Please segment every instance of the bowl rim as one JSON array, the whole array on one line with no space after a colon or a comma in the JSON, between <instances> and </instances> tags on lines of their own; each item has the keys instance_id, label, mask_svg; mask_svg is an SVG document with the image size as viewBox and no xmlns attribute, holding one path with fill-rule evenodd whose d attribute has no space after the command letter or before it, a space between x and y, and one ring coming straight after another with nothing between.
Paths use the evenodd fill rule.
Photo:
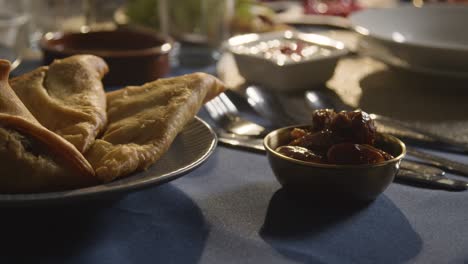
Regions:
<instances>
[{"instance_id":1,"label":"bowl rim","mask_svg":"<svg viewBox=\"0 0 468 264\"><path fill-rule=\"evenodd\" d=\"M226 40L223 45L223 49L228 51L235 56L241 56L250 58L254 58L258 60L267 62L279 67L286 67L301 64L320 62L326 60L337 59L348 54L349 50L343 42L331 38L320 34L302 32L295 30L281 30L283 31L278 31L262 33L250 33L233 36ZM241 53L235 50L234 47L247 44L253 43L264 40L274 39L276 38L297 39L320 46L332 48L333 50L330 55L326 56L316 57L299 61L293 61L280 65L273 60L249 54Z\"/></svg>"},{"instance_id":2,"label":"bowl rim","mask_svg":"<svg viewBox=\"0 0 468 264\"><path fill-rule=\"evenodd\" d=\"M91 54L106 58L118 58L141 57L156 55L164 55L170 53L174 46L174 40L169 36L164 36L161 34L147 30L123 29L118 29L114 30L105 30L85 32L75 32L55 31L51 31L44 34L39 41L40 48L44 51L65 55L84 54ZM67 35L84 35L89 34L110 33L113 32L130 32L153 37L163 41L160 45L148 48L140 49L124 50L88 49L64 48L60 48L56 45L51 45L49 41L60 39Z\"/></svg>"},{"instance_id":3,"label":"bowl rim","mask_svg":"<svg viewBox=\"0 0 468 264\"><path fill-rule=\"evenodd\" d=\"M270 138L279 133L290 129L297 128L310 127L310 124L300 124L298 125L293 125L280 128L272 131L265 136L263 142L264 147L267 152L277 157L290 162L302 165L309 167L314 167L332 169L363 169L377 167L385 166L399 161L403 159L406 154L406 147L405 143L396 137L385 133L376 132L380 135L389 138L394 141L399 145L402 150L400 154L392 159L382 162L375 164L348 165L332 164L324 164L304 161L292 158L285 155L279 153L275 150L271 148L267 142Z\"/></svg>"},{"instance_id":4,"label":"bowl rim","mask_svg":"<svg viewBox=\"0 0 468 264\"><path fill-rule=\"evenodd\" d=\"M431 44L413 40L411 41L398 42L387 36L380 34L374 32L362 25L357 21L359 18L367 13L378 12L391 12L397 10L424 10L423 12L427 10L443 10L441 9L449 10L453 9L460 10L464 10L468 15L468 6L450 4L436 3L430 4L425 4L421 7L416 7L410 4L403 4L392 8L374 9L376 8L359 11L349 17L351 24L351 29L355 32L362 36L372 37L374 39L397 45L403 46L407 46L411 48L423 48L437 50L445 50L459 52L468 52L468 46L464 45L444 44Z\"/></svg>"}]
</instances>

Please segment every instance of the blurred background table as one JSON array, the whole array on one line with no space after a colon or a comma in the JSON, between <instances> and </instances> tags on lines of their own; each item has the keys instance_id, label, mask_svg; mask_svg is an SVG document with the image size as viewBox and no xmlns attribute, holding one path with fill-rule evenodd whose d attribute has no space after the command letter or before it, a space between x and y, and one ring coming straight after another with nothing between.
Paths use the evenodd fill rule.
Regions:
<instances>
[{"instance_id":1,"label":"blurred background table","mask_svg":"<svg viewBox=\"0 0 468 264\"><path fill-rule=\"evenodd\" d=\"M323 200L299 199L290 196L280 187L271 171L265 155L218 146L217 150L202 166L181 178L167 184L128 194L120 199L86 202L60 207L18 208L4 208L0 222L0 231L4 240L0 255L0 261L4 263L222 263L466 263L468 259L468 215L465 210L468 206L468 192L455 192L394 183L373 202L366 204L335 203ZM417 80L370 58L353 56L343 59L338 65L335 75L327 84L349 104L380 113L386 113L440 133L449 133L455 137L467 137L466 100L467 93L462 84L435 78ZM174 66L171 75L202 71L218 75L227 69L213 63L197 67ZM14 74L18 75L38 66L39 60L23 61ZM438 152L437 154L462 162L467 162L465 155ZM206 112L202 109L198 116L211 122ZM238 80L220 76L230 84ZM241 112L252 111L240 105Z\"/></svg>"}]
</instances>

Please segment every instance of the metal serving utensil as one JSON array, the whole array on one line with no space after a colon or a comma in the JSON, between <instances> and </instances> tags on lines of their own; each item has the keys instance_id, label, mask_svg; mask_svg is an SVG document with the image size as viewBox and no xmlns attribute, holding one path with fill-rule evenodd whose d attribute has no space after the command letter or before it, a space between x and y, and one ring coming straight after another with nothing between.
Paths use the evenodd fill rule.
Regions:
<instances>
[{"instance_id":1,"label":"metal serving utensil","mask_svg":"<svg viewBox=\"0 0 468 264\"><path fill-rule=\"evenodd\" d=\"M229 132L241 135L254 136L260 136L265 134L266 130L265 128L257 124L245 119L239 116L239 112L237 108L225 93L222 93L216 97L205 104L205 108L208 112L212 119L220 125L224 129Z\"/></svg>"},{"instance_id":2,"label":"metal serving utensil","mask_svg":"<svg viewBox=\"0 0 468 264\"><path fill-rule=\"evenodd\" d=\"M310 115L313 110L328 108L334 109L338 111L343 110L349 111L354 109L350 106L346 104L332 91L328 89L309 90L304 93L290 94L280 96L257 85L249 85L245 90L245 96L248 102L260 115L274 123L275 126L280 127L300 123L305 123L310 122ZM409 124L403 122L389 117L375 114L370 114L379 126L385 128L384 132L416 142L419 142L429 146L446 147L463 151L468 153L468 145L454 140L450 138L441 136L419 128L414 127Z\"/></svg>"},{"instance_id":3,"label":"metal serving utensil","mask_svg":"<svg viewBox=\"0 0 468 264\"><path fill-rule=\"evenodd\" d=\"M464 176L468 176L468 165L441 157L436 155L421 151L411 147L407 147L407 152L408 154L420 159L425 163L444 169L450 172L458 174Z\"/></svg>"},{"instance_id":4,"label":"metal serving utensil","mask_svg":"<svg viewBox=\"0 0 468 264\"><path fill-rule=\"evenodd\" d=\"M442 136L401 121L390 117L371 113L371 117L381 126L385 127L390 130L388 133L395 134L416 141L433 145L444 145L459 149L468 153L468 144L454 140L451 138ZM305 93L305 97L311 110L319 109L320 104L317 104L320 100L322 105L327 106L326 109L334 106L336 110L344 110L349 111L354 109L350 106L344 103L339 96L329 89L323 89L321 90L310 90Z\"/></svg>"}]
</instances>

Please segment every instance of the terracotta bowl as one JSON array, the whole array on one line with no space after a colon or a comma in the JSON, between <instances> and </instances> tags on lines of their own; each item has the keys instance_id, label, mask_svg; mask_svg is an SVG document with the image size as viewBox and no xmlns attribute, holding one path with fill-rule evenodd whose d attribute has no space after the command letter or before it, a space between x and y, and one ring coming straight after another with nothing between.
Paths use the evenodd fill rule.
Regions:
<instances>
[{"instance_id":1,"label":"terracotta bowl","mask_svg":"<svg viewBox=\"0 0 468 264\"><path fill-rule=\"evenodd\" d=\"M170 38L164 38L157 34L151 31L135 30L131 29L120 29L113 31L100 31L84 33L49 32L44 35L40 42L40 46L43 52L44 58L44 64L49 64L55 59L62 58L78 54L92 54L101 57L108 63L110 71L104 78L104 84L108 86L129 85L137 85L145 83L167 75L169 72L169 53L174 45Z\"/></svg>"},{"instance_id":2,"label":"terracotta bowl","mask_svg":"<svg viewBox=\"0 0 468 264\"><path fill-rule=\"evenodd\" d=\"M323 164L302 161L291 158L274 151L278 147L284 145L291 141L290 132L294 127L309 127L310 125L305 126L294 126L281 128L270 133L264 138L264 144L271 167L277 179L286 190L302 194L309 194L313 196L317 195L325 199L331 199L369 201L373 200L385 190L393 180L398 171L400 162L406 154L406 148L403 142L392 136L385 134L378 134L376 142L377 147L393 155L395 158L378 164L370 165L345 165Z\"/></svg>"}]
</instances>

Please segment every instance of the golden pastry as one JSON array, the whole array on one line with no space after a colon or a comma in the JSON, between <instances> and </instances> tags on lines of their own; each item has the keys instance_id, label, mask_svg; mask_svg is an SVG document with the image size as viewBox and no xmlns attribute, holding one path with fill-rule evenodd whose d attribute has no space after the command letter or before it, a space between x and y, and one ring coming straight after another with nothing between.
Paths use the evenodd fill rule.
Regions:
<instances>
[{"instance_id":1,"label":"golden pastry","mask_svg":"<svg viewBox=\"0 0 468 264\"><path fill-rule=\"evenodd\" d=\"M85 152L104 128L106 124L106 99L101 80L108 70L106 63L101 58L91 55L77 55L60 60L56 60L49 66L42 67L11 80L10 85L23 103L39 122L48 129L58 134L74 145L81 152Z\"/></svg>"},{"instance_id":2,"label":"golden pastry","mask_svg":"<svg viewBox=\"0 0 468 264\"><path fill-rule=\"evenodd\" d=\"M116 91L107 94L109 124L102 137L96 141L85 155L93 167L99 179L106 182L133 172L145 169L155 162L165 153L176 136L195 115L204 103L217 95L225 89L223 85L217 78L201 72L172 78L162 79L139 86L132 86Z\"/></svg>"},{"instance_id":3,"label":"golden pastry","mask_svg":"<svg viewBox=\"0 0 468 264\"><path fill-rule=\"evenodd\" d=\"M0 193L23 193L53 191L71 189L93 185L99 183L91 166L78 150L71 144L59 136L42 126L31 114L8 85L8 77L10 69L10 62L0 59Z\"/></svg>"}]
</instances>

